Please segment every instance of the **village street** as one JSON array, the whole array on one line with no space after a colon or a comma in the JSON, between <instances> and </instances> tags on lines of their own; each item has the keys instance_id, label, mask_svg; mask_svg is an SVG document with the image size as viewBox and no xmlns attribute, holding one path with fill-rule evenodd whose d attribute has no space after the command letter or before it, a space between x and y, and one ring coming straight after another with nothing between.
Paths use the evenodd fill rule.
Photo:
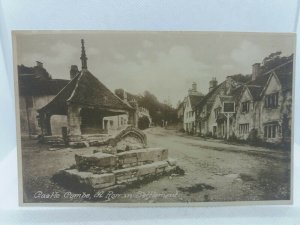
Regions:
<instances>
[{"instance_id":1,"label":"village street","mask_svg":"<svg viewBox=\"0 0 300 225\"><path fill-rule=\"evenodd\" d=\"M148 145L152 147L158 146L169 148L169 157L177 160L177 165L185 171L185 175L174 174L170 176L163 177L158 180L131 188L123 192L127 195L115 193L109 195L105 200L112 202L192 202L215 201L239 201L289 199L289 191L290 157L289 153L261 148L237 145L229 145L220 140L204 140L198 137L187 136L174 130L169 130L158 127L154 127L146 130ZM24 184L25 198L31 201L46 201L53 202L62 200L33 198L34 194L38 191L45 193L52 193L53 191L64 192L68 191L51 181L52 175L58 171L74 164L75 162L74 157L75 153L92 152L93 148L73 149L68 148L55 151L48 151L46 145L39 145L31 141L23 145L23 161L25 177ZM67 198L63 201L81 201L81 199L69 199Z\"/></svg>"}]
</instances>

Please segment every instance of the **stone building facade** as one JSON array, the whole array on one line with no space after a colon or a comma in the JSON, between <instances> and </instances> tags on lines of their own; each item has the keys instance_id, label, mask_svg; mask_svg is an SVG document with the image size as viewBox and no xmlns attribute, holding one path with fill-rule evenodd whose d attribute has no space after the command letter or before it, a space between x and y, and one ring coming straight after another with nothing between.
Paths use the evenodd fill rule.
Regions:
<instances>
[{"instance_id":1,"label":"stone building facade","mask_svg":"<svg viewBox=\"0 0 300 225\"><path fill-rule=\"evenodd\" d=\"M197 84L194 82L193 81L192 88L193 89L189 89L188 94L189 95L185 98L185 102L183 114L183 127L185 132L194 134L196 131L196 116L194 108L203 98L203 94L197 91Z\"/></svg>"},{"instance_id":2,"label":"stone building facade","mask_svg":"<svg viewBox=\"0 0 300 225\"><path fill-rule=\"evenodd\" d=\"M222 112L223 110L223 103L226 97L232 98L232 101L236 101L236 97L240 88L243 83L243 79L241 79L241 75L234 75L232 76L228 76L225 81L217 85L217 81L212 87L210 82L209 92L203 99L203 100L198 103L195 108L196 116L197 131L198 135L203 136L211 136L215 137L220 138L227 136L226 118ZM233 117L229 120L232 121Z\"/></svg>"},{"instance_id":3,"label":"stone building facade","mask_svg":"<svg viewBox=\"0 0 300 225\"><path fill-rule=\"evenodd\" d=\"M246 85L242 94L241 102L237 111L236 117L238 122L237 126L242 127L241 123L247 125L246 129L237 133L239 139L257 138L266 142L275 143L290 142L291 134L292 106L293 60L291 60L263 74L260 74L248 84ZM247 105L249 105L249 109L247 109Z\"/></svg>"},{"instance_id":4,"label":"stone building facade","mask_svg":"<svg viewBox=\"0 0 300 225\"><path fill-rule=\"evenodd\" d=\"M291 138L292 114L293 63L293 55L285 59L282 64L278 65L265 73L260 63L254 64L251 76L236 75L227 77L225 81L213 88L209 92L198 104L195 108L197 129L198 135L211 136L218 138L224 138L228 137L242 140L267 142L275 144L280 143L289 143ZM230 114L229 125L229 129L227 129L227 118L223 111L224 102L230 101L235 105L234 113Z\"/></svg>"},{"instance_id":5,"label":"stone building facade","mask_svg":"<svg viewBox=\"0 0 300 225\"><path fill-rule=\"evenodd\" d=\"M18 66L19 100L20 118L20 122L21 132L22 138L35 138L40 134L41 130L39 126L38 119L38 114L37 110L45 105L51 101L64 86L66 86L69 80L57 79L52 79L51 76L43 66L43 63L37 61L36 66L32 67L21 65ZM67 121L62 118L56 116L52 117L50 122L54 128L61 124L65 124ZM54 129L53 133L61 132Z\"/></svg>"}]
</instances>

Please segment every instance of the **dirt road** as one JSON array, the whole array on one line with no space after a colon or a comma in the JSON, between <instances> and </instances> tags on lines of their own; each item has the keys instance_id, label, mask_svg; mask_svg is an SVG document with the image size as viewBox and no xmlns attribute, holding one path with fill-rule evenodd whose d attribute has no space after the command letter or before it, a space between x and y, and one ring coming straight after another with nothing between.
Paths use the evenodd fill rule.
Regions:
<instances>
[{"instance_id":1,"label":"dirt road","mask_svg":"<svg viewBox=\"0 0 300 225\"><path fill-rule=\"evenodd\" d=\"M264 200L284 200L289 199L290 191L290 154L283 152L261 148L257 148L244 145L242 146L226 144L216 140L205 140L195 137L188 137L174 131L161 128L151 128L146 131L148 141L148 145L152 147L159 146L169 148L169 157L177 159L177 163L185 172L184 176L175 175L161 178L158 180L126 190L124 194L113 193L105 199L109 202L192 202L215 201L241 201ZM81 152L92 151L92 149L67 149L55 151L48 151L45 146L33 144L33 141L23 145L24 184L25 198L29 201L45 201L45 199L38 199L31 197L38 191L42 191L45 193L50 193L54 190L62 193L67 191L51 181L52 175L59 170L68 167L75 163L73 154ZM75 199L66 199L63 201L80 201ZM54 202L59 200L51 199L46 201Z\"/></svg>"}]
</instances>

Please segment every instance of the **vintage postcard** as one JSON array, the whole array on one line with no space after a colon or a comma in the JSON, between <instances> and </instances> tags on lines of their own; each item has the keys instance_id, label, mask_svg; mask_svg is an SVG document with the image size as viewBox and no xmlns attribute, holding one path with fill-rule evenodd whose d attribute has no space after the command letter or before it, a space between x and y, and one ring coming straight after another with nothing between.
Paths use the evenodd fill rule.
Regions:
<instances>
[{"instance_id":1,"label":"vintage postcard","mask_svg":"<svg viewBox=\"0 0 300 225\"><path fill-rule=\"evenodd\" d=\"M18 141L19 191L21 205L63 205L88 206L93 205L116 206L188 206L260 204L292 204L293 181L293 134L295 33L183 32L92 31L13 31L13 38L17 127Z\"/></svg>"}]
</instances>

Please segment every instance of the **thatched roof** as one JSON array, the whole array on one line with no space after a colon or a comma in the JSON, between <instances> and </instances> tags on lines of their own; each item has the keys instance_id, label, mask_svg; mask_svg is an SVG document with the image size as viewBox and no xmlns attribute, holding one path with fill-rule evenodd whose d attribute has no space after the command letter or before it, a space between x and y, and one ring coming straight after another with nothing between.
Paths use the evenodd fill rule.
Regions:
<instances>
[{"instance_id":1,"label":"thatched roof","mask_svg":"<svg viewBox=\"0 0 300 225\"><path fill-rule=\"evenodd\" d=\"M133 110L133 108L127 104L118 97L112 92L102 83L93 75L86 69L84 69L77 75L55 96L53 100L43 107L37 111L42 112L47 112L51 114L67 114L67 104L70 103L88 107L93 107L106 110Z\"/></svg>"}]
</instances>

